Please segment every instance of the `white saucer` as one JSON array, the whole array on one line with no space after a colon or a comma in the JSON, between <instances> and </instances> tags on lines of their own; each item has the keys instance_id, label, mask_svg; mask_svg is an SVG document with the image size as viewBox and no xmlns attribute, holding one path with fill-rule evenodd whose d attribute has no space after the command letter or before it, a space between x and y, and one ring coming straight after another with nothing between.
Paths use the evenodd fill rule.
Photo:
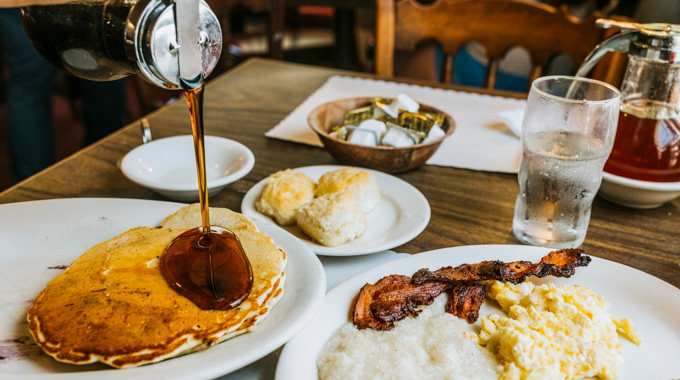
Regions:
<instances>
[{"instance_id":1,"label":"white saucer","mask_svg":"<svg viewBox=\"0 0 680 380\"><path fill-rule=\"evenodd\" d=\"M126 177L137 184L151 189L168 199L183 201L195 201L199 198L193 137L189 135L183 135L156 140L139 146L128 153L122 160L120 166L121 170ZM229 184L247 175L254 166L255 159L253 154L245 145L229 139L215 136L205 136L206 172L208 183L208 193L210 197L216 194Z\"/></svg>"},{"instance_id":2,"label":"white saucer","mask_svg":"<svg viewBox=\"0 0 680 380\"><path fill-rule=\"evenodd\" d=\"M599 191L599 195L608 200L621 205L633 208L646 209L659 207L664 203L673 200L680 195L680 182L660 182L644 181L627 178L605 172L603 172L603 178Z\"/></svg>"},{"instance_id":3,"label":"white saucer","mask_svg":"<svg viewBox=\"0 0 680 380\"><path fill-rule=\"evenodd\" d=\"M413 239L425 229L429 221L431 212L429 204L423 194L413 186L398 178L385 173L368 169L361 169L373 173L378 183L382 197L379 206L370 213L366 215L368 223L368 230L359 238L337 247L326 247L314 242L295 226L279 226L300 239L310 247L316 254L328 256L348 256L368 254L387 250L401 245ZM241 207L242 213L248 216L257 216L268 217L255 209L255 204L260 198L267 181L266 177L252 187L244 197ZM311 166L294 169L305 174L316 182L323 173L348 167L346 166Z\"/></svg>"}]
</instances>

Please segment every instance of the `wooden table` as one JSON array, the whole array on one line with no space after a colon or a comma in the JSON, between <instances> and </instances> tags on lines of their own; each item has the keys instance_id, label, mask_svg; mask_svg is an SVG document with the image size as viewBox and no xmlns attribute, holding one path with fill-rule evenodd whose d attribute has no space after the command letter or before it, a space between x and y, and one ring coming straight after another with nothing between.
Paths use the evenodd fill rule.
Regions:
<instances>
[{"instance_id":1,"label":"wooden table","mask_svg":"<svg viewBox=\"0 0 680 380\"><path fill-rule=\"evenodd\" d=\"M246 145L256 154L256 164L250 174L210 200L210 205L239 210L243 195L253 185L273 172L287 168L336 163L323 149L267 138L263 135L292 111L333 74L356 75L360 74L258 59L253 59L211 82L206 91L205 117L206 133L234 139ZM415 253L444 247L479 244L518 244L512 233L513 210L518 190L516 175L475 171L426 165L420 169L397 176L418 188L429 200L433 216L426 230L413 240L394 249L399 252ZM639 269L680 288L680 198L653 210L635 210L613 204L598 197L594 201L591 221L583 247L588 254L612 260ZM0 194L0 203L59 198L84 197L110 197L161 200L160 196L127 180L115 164L131 149L141 144L139 125L135 123ZM148 118L155 138L190 133L186 102L180 101L150 114Z\"/></svg>"}]
</instances>

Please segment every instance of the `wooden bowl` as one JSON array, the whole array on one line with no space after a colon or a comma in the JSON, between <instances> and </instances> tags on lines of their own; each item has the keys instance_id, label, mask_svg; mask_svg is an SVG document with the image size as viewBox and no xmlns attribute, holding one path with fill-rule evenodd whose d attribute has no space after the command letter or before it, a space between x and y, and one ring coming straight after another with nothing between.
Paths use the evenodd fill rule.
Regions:
<instances>
[{"instance_id":1,"label":"wooden bowl","mask_svg":"<svg viewBox=\"0 0 680 380\"><path fill-rule=\"evenodd\" d=\"M342 125L343 117L347 111L369 105L371 100L369 97L336 100L319 106L308 115L308 122L311 128L317 133L326 149L336 160L350 165L366 167L390 173L405 172L416 168L424 164L436 151L440 146L444 139L451 135L455 129L455 123L451 116L436 108L421 104L420 111L435 112L445 114L445 123L441 126L446 135L438 139L425 143L399 148L384 146L366 146L358 145L332 137L328 134L333 126Z\"/></svg>"}]
</instances>

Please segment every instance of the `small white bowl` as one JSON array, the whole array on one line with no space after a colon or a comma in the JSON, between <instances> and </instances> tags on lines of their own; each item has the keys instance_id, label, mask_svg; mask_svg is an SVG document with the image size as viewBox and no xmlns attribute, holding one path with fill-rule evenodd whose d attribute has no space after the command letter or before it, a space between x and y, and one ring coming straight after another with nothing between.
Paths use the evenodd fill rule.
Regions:
<instances>
[{"instance_id":1,"label":"small white bowl","mask_svg":"<svg viewBox=\"0 0 680 380\"><path fill-rule=\"evenodd\" d=\"M189 135L183 135L156 140L140 146L129 152L121 161L120 168L124 175L133 182L151 189L168 199L183 201L195 201L199 199L196 165L193 137ZM213 136L205 136L206 170L208 185L208 195L212 196L216 194L229 184L247 175L254 166L255 159L253 153L244 145L229 139Z\"/></svg>"},{"instance_id":2,"label":"small white bowl","mask_svg":"<svg viewBox=\"0 0 680 380\"><path fill-rule=\"evenodd\" d=\"M615 203L632 208L646 209L659 207L664 203L672 200L680 195L680 182L658 182L635 180L604 172L599 194L604 198Z\"/></svg>"}]
</instances>

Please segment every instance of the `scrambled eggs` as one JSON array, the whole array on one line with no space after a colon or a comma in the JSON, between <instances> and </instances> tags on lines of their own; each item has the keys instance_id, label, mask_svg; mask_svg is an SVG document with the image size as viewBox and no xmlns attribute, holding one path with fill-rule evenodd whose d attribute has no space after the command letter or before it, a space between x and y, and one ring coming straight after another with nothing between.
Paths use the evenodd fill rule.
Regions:
<instances>
[{"instance_id":1,"label":"scrambled eggs","mask_svg":"<svg viewBox=\"0 0 680 380\"><path fill-rule=\"evenodd\" d=\"M617 332L638 345L642 342L629 319L614 319L607 311L609 304L601 297L593 293L590 289L576 285L556 286L550 283L538 286L528 282L517 285L496 281L489 281L487 285L487 296L497 301L508 317L491 314L483 319L479 342L497 356L504 369L501 379L574 379L592 376L604 379L613 379L617 377L619 368L623 360L620 354L622 350L617 336Z\"/></svg>"}]
</instances>

